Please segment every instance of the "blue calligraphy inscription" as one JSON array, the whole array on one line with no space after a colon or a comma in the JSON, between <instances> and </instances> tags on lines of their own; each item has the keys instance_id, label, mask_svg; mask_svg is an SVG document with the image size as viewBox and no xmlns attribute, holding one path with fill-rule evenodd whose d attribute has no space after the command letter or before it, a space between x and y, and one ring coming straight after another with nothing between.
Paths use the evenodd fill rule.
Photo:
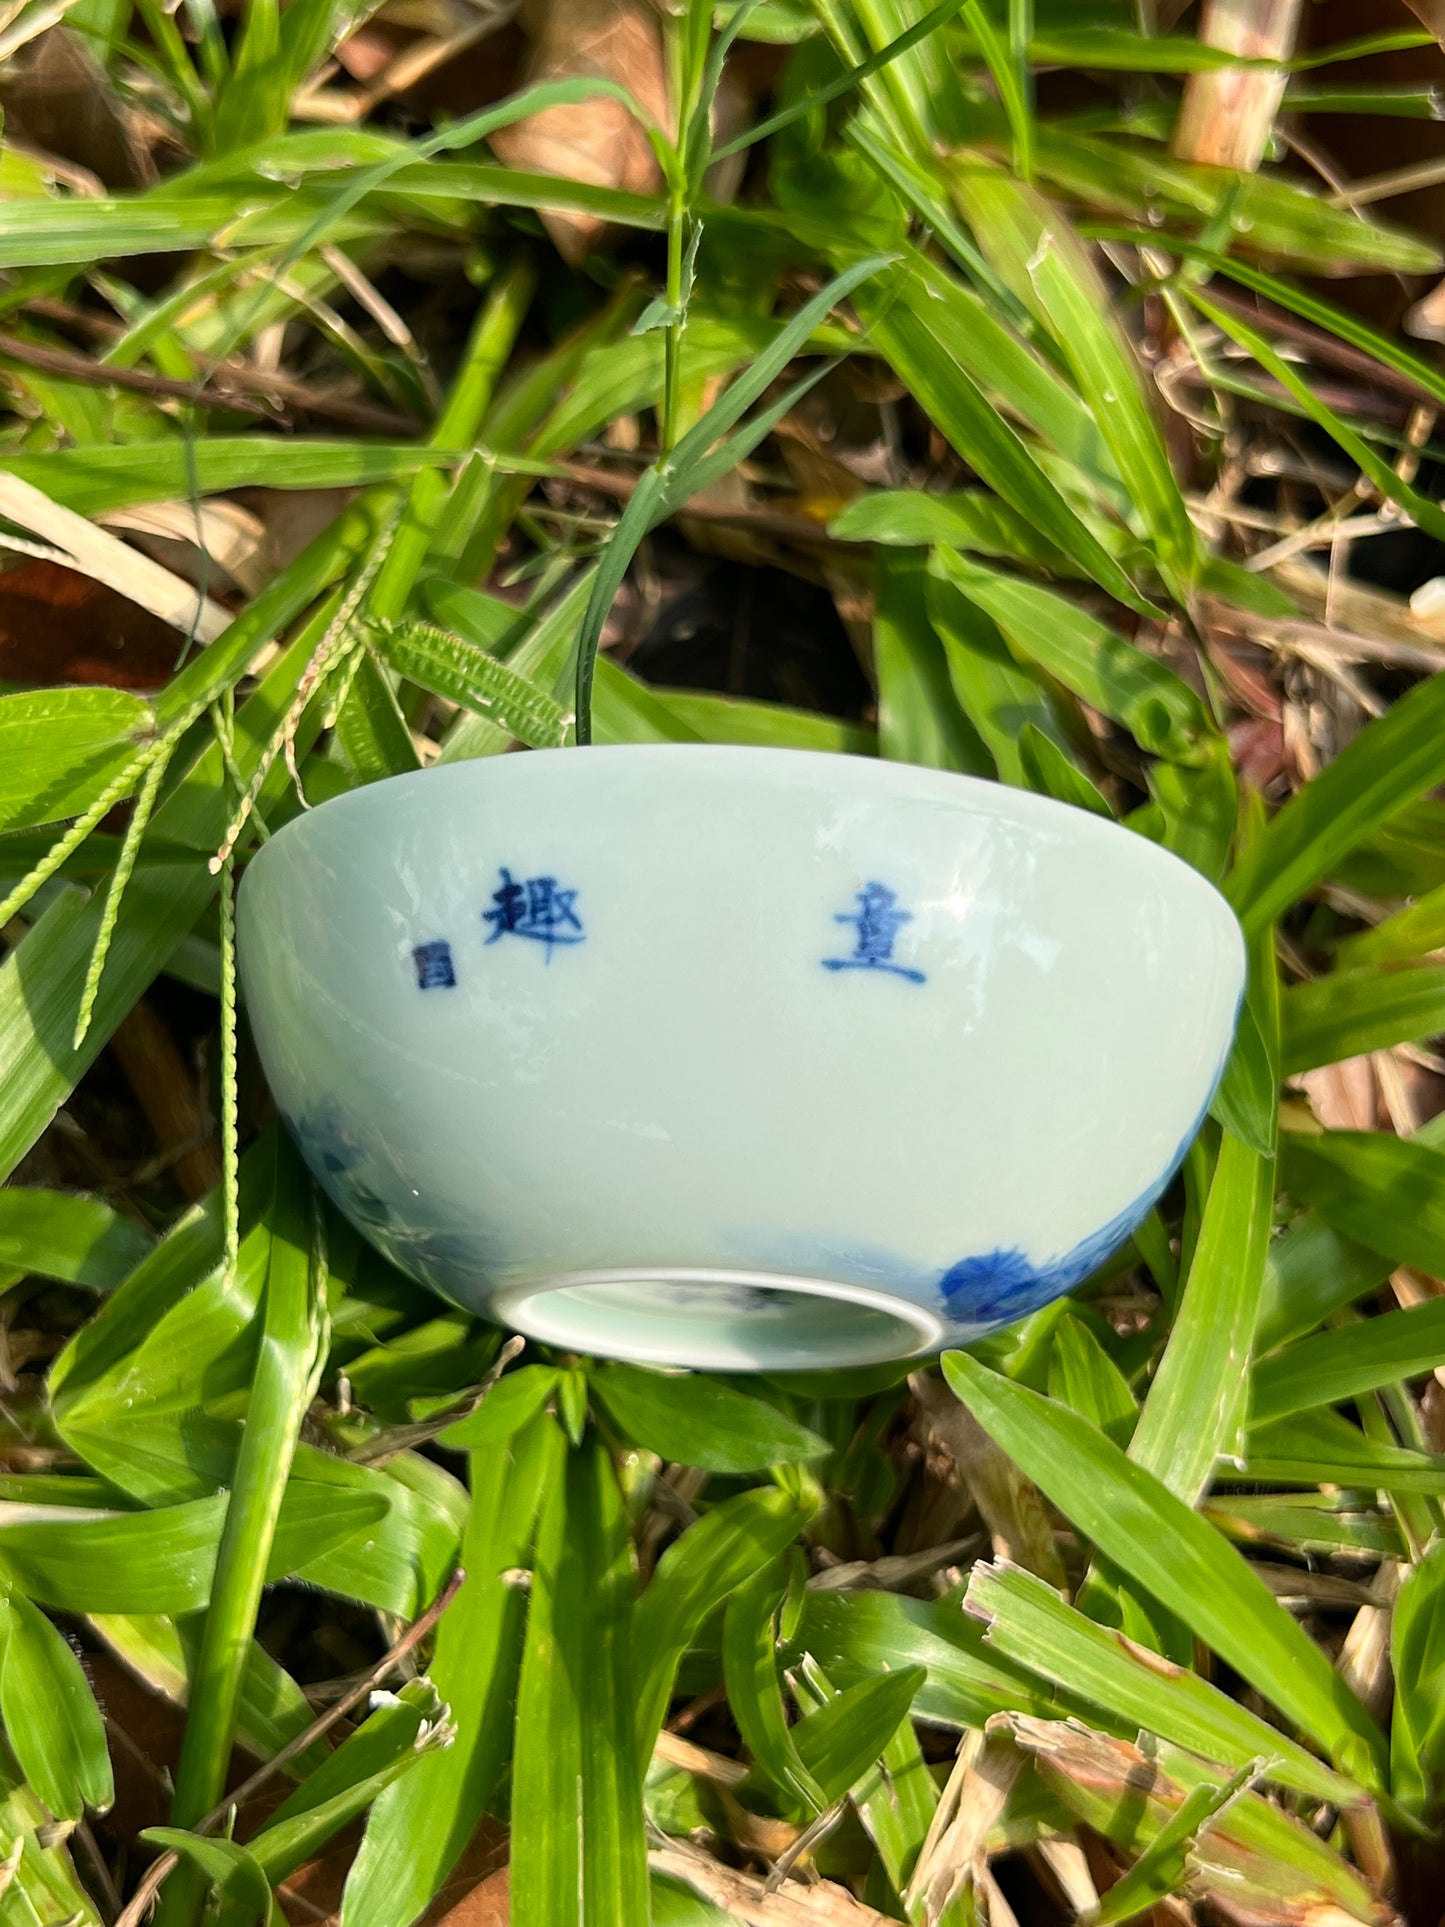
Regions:
<instances>
[{"instance_id":1,"label":"blue calligraphy inscription","mask_svg":"<svg viewBox=\"0 0 1445 1927\"><path fill-rule=\"evenodd\" d=\"M501 885L492 895L493 908L483 913L483 921L495 927L486 941L489 946L509 934L537 941L544 946L548 963L556 945L573 945L585 942L585 931L575 908L577 889L559 889L556 878L544 875L517 882L506 867L500 870Z\"/></svg>"},{"instance_id":2,"label":"blue calligraphy inscription","mask_svg":"<svg viewBox=\"0 0 1445 1927\"><path fill-rule=\"evenodd\" d=\"M854 914L838 913L833 920L854 927L856 934L854 951L850 957L823 959L823 968L833 971L856 969L886 971L915 983L926 982L925 973L893 962L893 949L902 925L912 920L912 913L897 908L897 894L878 881L870 881L857 894L858 910Z\"/></svg>"},{"instance_id":3,"label":"blue calligraphy inscription","mask_svg":"<svg viewBox=\"0 0 1445 1927\"><path fill-rule=\"evenodd\" d=\"M418 986L423 991L438 988L453 988L457 982L451 948L446 940L434 940L414 946L412 953Z\"/></svg>"}]
</instances>

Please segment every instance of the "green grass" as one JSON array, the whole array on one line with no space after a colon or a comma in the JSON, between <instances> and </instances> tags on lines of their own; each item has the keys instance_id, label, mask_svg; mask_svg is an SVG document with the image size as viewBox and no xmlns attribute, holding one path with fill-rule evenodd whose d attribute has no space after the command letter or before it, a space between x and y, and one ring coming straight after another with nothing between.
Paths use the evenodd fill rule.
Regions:
<instances>
[{"instance_id":1,"label":"green grass","mask_svg":"<svg viewBox=\"0 0 1445 1927\"><path fill-rule=\"evenodd\" d=\"M35 496L96 519L247 491L353 490L334 520L248 596L214 580L234 619L144 696L104 686L106 669L0 691L0 1269L9 1380L0 1431L0 1922L99 1927L158 1898L165 1927L260 1919L287 1878L364 1817L339 1909L342 1927L409 1927L445 1885L483 1817L514 1821L510 1906L520 1927L620 1927L784 1918L763 1883L822 1876L817 1917L975 1923L994 1877L1036 1920L1058 1905L1045 1860L1082 1839L1110 1922L1174 1897L1268 1921L1383 1919L1384 1896L1438 1893L1445 1803L1445 1465L1433 1373L1445 1366L1445 1139L1430 1043L1443 1032L1445 676L1420 673L1434 638L1398 608L1342 669L1253 650L1249 699L1220 637L1328 636L1339 580L1308 607L1247 561L1294 526L1381 508L1439 539L1438 446L1410 460L1410 401L1445 402L1439 363L1319 292L1320 278L1439 270L1421 238L1333 205L1284 161L1238 178L1168 156L1181 76L1221 63L1184 31L1148 40L1128 7L822 0L680 9L665 33L676 125L653 129L655 195L508 169L486 140L537 108L623 97L601 79L549 81L428 133L387 107L361 125L306 125L294 111L351 17L325 0L253 0L220 24L207 6L82 0L67 15L116 102L141 97L169 131L154 185L79 193L12 148L0 201L0 333L62 364L7 354L0 543L45 554ZM271 1115L237 1018L231 906L236 872L297 808L432 760L587 742L760 742L921 762L1055 795L1167 845L1222 886L1251 937L1250 993L1223 1089L1165 1203L1102 1276L909 1387L901 1370L691 1381L525 1348L441 1305L394 1271L323 1204ZM850 619L867 696L650 685L599 644L691 542L827 584ZM143 999L186 1033L205 1088L180 1075L222 1177L205 1195L132 1149L145 1127L108 1046ZM118 1707L109 1736L80 1656L102 1650L185 1713L165 1827L105 1815L134 1749ZM1296 1083L1375 1052L1379 1128L1321 1130ZM713 101L746 41L779 50L751 132L714 135ZM1406 12L1325 67L1331 112L1400 114L1350 63L1376 44L1423 45ZM573 210L614 224L577 274L563 273L537 215ZM278 339L297 433L235 405ZM1237 765L1273 701L1289 728L1262 797ZM400 337L348 294L336 251L403 309ZM313 1722L401 1639L381 1700ZM228 1807L226 1789L259 1766L275 1801ZM718 202L717 158L742 153L742 189Z\"/></svg>"}]
</instances>

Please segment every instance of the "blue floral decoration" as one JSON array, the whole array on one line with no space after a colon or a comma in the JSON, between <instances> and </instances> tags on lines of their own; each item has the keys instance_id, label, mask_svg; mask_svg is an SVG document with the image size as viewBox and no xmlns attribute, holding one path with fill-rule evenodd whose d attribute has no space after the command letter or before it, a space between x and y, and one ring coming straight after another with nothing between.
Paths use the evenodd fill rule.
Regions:
<instances>
[{"instance_id":1,"label":"blue floral decoration","mask_svg":"<svg viewBox=\"0 0 1445 1927\"><path fill-rule=\"evenodd\" d=\"M1043 1261L1031 1260L1018 1248L1003 1248L963 1259L949 1268L938 1282L952 1318L969 1324L996 1325L1014 1322L1071 1291L1103 1263L1137 1227L1167 1182L1167 1176L1156 1190L1137 1201L1065 1254Z\"/></svg>"},{"instance_id":2,"label":"blue floral decoration","mask_svg":"<svg viewBox=\"0 0 1445 1927\"><path fill-rule=\"evenodd\" d=\"M1112 1219L1065 1253L1037 1262L1017 1248L1000 1248L960 1260L945 1271L937 1283L952 1318L960 1323L995 1327L1018 1321L1077 1287L1126 1241L1167 1188L1208 1112L1205 1104L1156 1183ZM1222 1061L1211 1089L1210 1103L1224 1065Z\"/></svg>"}]
</instances>

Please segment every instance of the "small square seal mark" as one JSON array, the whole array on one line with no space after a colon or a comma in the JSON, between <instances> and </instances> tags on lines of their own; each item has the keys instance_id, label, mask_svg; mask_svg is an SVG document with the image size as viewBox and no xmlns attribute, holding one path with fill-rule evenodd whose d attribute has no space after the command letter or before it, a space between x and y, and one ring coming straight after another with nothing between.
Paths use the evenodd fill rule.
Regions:
<instances>
[{"instance_id":1,"label":"small square seal mark","mask_svg":"<svg viewBox=\"0 0 1445 1927\"><path fill-rule=\"evenodd\" d=\"M450 944L444 940L434 940L415 946L412 952L418 986L422 990L455 987L457 981Z\"/></svg>"}]
</instances>

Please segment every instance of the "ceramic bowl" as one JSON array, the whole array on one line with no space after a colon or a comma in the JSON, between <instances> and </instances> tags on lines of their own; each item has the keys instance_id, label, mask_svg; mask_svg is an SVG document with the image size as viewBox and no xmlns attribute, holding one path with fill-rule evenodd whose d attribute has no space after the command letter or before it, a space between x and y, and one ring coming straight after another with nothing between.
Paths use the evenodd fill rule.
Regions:
<instances>
[{"instance_id":1,"label":"ceramic bowl","mask_svg":"<svg viewBox=\"0 0 1445 1927\"><path fill-rule=\"evenodd\" d=\"M1148 841L1093 815L993 783L872 759L751 748L650 746L520 753L435 768L361 788L290 823L252 860L238 902L240 965L250 1021L276 1099L315 1175L339 1207L400 1268L453 1300L538 1339L587 1353L722 1370L834 1367L905 1357L977 1337L1069 1291L1125 1240L1169 1181L1216 1088L1233 1031L1246 965L1241 933L1227 904L1199 874Z\"/></svg>"}]
</instances>

